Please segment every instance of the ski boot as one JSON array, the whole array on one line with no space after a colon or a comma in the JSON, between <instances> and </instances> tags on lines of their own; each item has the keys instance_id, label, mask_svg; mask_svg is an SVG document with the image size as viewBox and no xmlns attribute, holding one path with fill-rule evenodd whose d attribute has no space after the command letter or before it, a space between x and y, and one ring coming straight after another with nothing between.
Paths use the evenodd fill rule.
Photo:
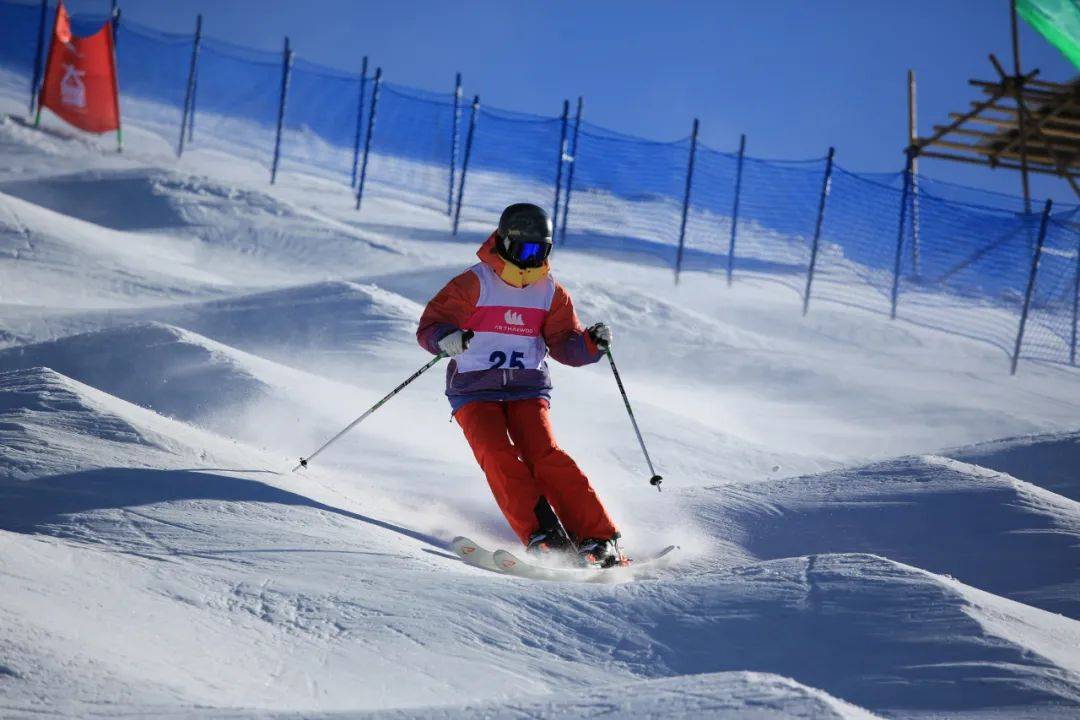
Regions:
<instances>
[{"instance_id":1,"label":"ski boot","mask_svg":"<svg viewBox=\"0 0 1080 720\"><path fill-rule=\"evenodd\" d=\"M526 553L535 557L540 558L571 553L573 549L571 542L560 527L546 529L542 528L531 535L527 544Z\"/></svg>"},{"instance_id":2,"label":"ski boot","mask_svg":"<svg viewBox=\"0 0 1080 720\"><path fill-rule=\"evenodd\" d=\"M605 568L629 565L629 559L623 554L618 546L619 535L618 534L607 540L591 538L585 539L578 546L578 554L579 560L583 566Z\"/></svg>"}]
</instances>

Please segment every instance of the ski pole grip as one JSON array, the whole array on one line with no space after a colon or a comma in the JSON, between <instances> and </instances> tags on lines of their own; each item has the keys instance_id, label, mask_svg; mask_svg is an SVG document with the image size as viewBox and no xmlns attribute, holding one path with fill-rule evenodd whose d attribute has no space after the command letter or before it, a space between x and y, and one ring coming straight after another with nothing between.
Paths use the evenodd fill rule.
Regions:
<instances>
[{"instance_id":1,"label":"ski pole grip","mask_svg":"<svg viewBox=\"0 0 1080 720\"><path fill-rule=\"evenodd\" d=\"M474 331L470 330L462 330L463 347L467 348L468 344L474 336ZM438 356L439 359L451 357L445 352L440 352Z\"/></svg>"}]
</instances>

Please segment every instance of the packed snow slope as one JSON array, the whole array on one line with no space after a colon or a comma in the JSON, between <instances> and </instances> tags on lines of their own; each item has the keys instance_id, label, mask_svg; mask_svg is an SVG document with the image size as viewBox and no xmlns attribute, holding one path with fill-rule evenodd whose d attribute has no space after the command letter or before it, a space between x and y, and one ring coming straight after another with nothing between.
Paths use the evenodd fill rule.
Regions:
<instances>
[{"instance_id":1,"label":"packed snow slope","mask_svg":"<svg viewBox=\"0 0 1080 720\"><path fill-rule=\"evenodd\" d=\"M423 200L374 189L357 214L346 183L285 171L271 188L263 168L221 153L196 150L175 161L165 140L130 127L123 156L52 125L38 132L6 116L0 122L0 715L6 717L765 717L1076 717L1080 712L1080 373L1028 362L1014 378L996 348L824 302L803 319L800 300L766 272L743 274L730 289L715 274L688 272L677 287L656 255L557 248L554 267L586 322L607 321L616 331L615 353L665 489L654 491L607 365L555 369L554 422L561 442L590 475L622 529L631 555L679 543L674 562L602 584L521 581L463 565L445 546L458 533L496 547L514 542L442 397L441 368L428 373L299 474L293 465L429 359L412 337L425 300L468 264L496 218L471 216L457 239ZM535 199L531 188L510 185L504 202Z\"/></svg>"}]
</instances>

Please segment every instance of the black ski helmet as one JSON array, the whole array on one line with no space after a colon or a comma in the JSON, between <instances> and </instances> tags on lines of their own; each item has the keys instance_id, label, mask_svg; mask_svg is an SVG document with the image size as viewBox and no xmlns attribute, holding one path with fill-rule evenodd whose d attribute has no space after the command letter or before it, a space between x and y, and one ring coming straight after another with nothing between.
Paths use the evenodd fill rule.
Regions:
<instances>
[{"instance_id":1,"label":"black ski helmet","mask_svg":"<svg viewBox=\"0 0 1080 720\"><path fill-rule=\"evenodd\" d=\"M497 232L499 240L496 244L499 253L504 259L521 268L533 268L542 266L552 250L552 223L545 210L536 205L528 203L518 203L508 206L502 213L499 222Z\"/></svg>"}]
</instances>

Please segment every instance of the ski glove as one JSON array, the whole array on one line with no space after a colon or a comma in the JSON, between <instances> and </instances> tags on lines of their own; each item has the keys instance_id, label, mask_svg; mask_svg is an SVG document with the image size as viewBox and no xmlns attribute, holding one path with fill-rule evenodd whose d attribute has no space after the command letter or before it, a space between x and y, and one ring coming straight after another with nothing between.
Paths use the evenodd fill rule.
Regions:
<instances>
[{"instance_id":1,"label":"ski glove","mask_svg":"<svg viewBox=\"0 0 1080 720\"><path fill-rule=\"evenodd\" d=\"M467 332L457 329L445 336L437 342L437 345L442 352L451 357L459 355L465 351L471 338L473 333Z\"/></svg>"},{"instance_id":2,"label":"ski glove","mask_svg":"<svg viewBox=\"0 0 1080 720\"><path fill-rule=\"evenodd\" d=\"M601 350L607 350L611 345L613 338L611 329L605 323L596 323L587 329L588 335Z\"/></svg>"}]
</instances>

